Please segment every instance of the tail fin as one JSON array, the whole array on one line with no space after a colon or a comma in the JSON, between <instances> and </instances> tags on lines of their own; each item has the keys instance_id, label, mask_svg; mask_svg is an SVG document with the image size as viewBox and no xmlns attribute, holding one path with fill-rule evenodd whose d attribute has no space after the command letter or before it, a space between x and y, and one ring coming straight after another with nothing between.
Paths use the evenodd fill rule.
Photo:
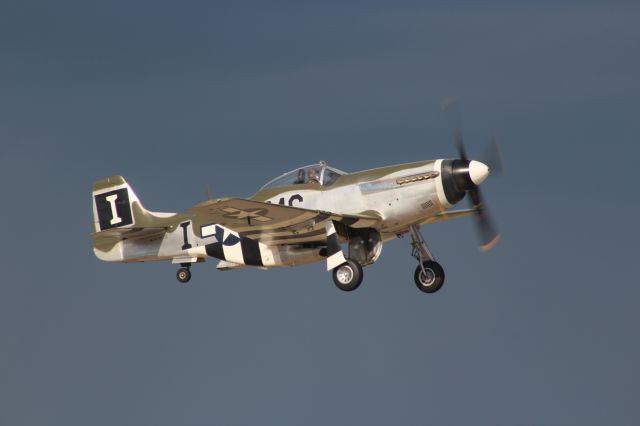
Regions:
<instances>
[{"instance_id":1,"label":"tail fin","mask_svg":"<svg viewBox=\"0 0 640 426\"><path fill-rule=\"evenodd\" d=\"M104 231L109 229L118 228L131 228L137 225L140 220L140 213L144 214L146 211L142 206L138 198L130 186L122 176L112 176L97 182L93 186L93 205L94 227L96 232ZM134 215L134 208L138 214Z\"/></svg>"},{"instance_id":2,"label":"tail fin","mask_svg":"<svg viewBox=\"0 0 640 426\"><path fill-rule=\"evenodd\" d=\"M92 190L94 231L93 238L94 251L100 259L114 261L123 261L128 256L123 256L122 243L125 238L130 238L163 232L168 223L167 219L175 215L171 213L160 213L150 212L146 210L131 187L122 176L112 176L94 183Z\"/></svg>"}]
</instances>

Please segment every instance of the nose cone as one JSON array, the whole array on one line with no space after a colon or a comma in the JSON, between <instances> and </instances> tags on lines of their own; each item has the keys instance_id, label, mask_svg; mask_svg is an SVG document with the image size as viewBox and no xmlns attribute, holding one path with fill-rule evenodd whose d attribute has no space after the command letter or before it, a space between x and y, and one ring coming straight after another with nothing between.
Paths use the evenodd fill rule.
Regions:
<instances>
[{"instance_id":1,"label":"nose cone","mask_svg":"<svg viewBox=\"0 0 640 426\"><path fill-rule=\"evenodd\" d=\"M480 185L489 175L489 170L488 166L483 163L478 161L472 160L469 164L468 172L471 180L475 185Z\"/></svg>"}]
</instances>

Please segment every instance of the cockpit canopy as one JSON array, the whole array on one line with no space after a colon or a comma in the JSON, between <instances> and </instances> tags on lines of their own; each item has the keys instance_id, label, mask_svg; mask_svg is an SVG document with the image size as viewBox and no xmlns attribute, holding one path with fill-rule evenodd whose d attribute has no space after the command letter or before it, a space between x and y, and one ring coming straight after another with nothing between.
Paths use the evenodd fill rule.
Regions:
<instances>
[{"instance_id":1,"label":"cockpit canopy","mask_svg":"<svg viewBox=\"0 0 640 426\"><path fill-rule=\"evenodd\" d=\"M260 189L276 188L299 184L317 184L323 186L330 186L341 176L347 173L331 167L327 166L325 162L319 162L321 163L306 166L295 169L280 176L270 181Z\"/></svg>"}]
</instances>

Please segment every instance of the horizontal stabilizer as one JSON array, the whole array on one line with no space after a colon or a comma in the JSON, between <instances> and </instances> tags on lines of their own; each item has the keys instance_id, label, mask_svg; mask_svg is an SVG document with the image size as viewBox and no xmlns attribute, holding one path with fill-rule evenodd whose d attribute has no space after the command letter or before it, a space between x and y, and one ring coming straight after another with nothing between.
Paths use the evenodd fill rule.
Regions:
<instances>
[{"instance_id":1,"label":"horizontal stabilizer","mask_svg":"<svg viewBox=\"0 0 640 426\"><path fill-rule=\"evenodd\" d=\"M168 228L166 227L147 227L143 228L115 228L93 233L90 235L93 237L107 238L130 239L144 238L156 236L164 234Z\"/></svg>"}]
</instances>

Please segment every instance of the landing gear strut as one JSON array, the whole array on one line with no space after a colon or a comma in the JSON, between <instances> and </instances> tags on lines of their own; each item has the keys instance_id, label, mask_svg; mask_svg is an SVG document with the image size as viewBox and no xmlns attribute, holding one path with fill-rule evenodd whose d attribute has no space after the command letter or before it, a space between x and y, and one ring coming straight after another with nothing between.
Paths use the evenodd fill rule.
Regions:
<instances>
[{"instance_id":1,"label":"landing gear strut","mask_svg":"<svg viewBox=\"0 0 640 426\"><path fill-rule=\"evenodd\" d=\"M181 264L182 267L178 270L176 275L178 280L182 283L186 283L191 279L190 264Z\"/></svg>"},{"instance_id":2,"label":"landing gear strut","mask_svg":"<svg viewBox=\"0 0 640 426\"><path fill-rule=\"evenodd\" d=\"M434 259L425 241L420 232L418 225L412 225L409 229L411 237L412 255L419 263L414 274L414 280L418 289L426 293L433 293L439 290L442 286L444 282L445 276L443 268Z\"/></svg>"}]
</instances>

